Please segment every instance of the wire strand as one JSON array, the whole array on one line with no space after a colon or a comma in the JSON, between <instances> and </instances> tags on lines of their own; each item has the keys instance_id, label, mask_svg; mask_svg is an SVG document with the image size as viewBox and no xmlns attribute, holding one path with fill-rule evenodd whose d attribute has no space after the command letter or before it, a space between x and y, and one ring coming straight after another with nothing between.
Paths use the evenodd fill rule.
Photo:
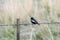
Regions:
<instances>
[{"instance_id":1,"label":"wire strand","mask_svg":"<svg viewBox=\"0 0 60 40\"><path fill-rule=\"evenodd\" d=\"M17 24L0 24L0 26L16 26ZM38 23L41 24L60 24L60 22L54 22L52 23L46 22L42 23ZM18 24L20 25L36 25L34 24Z\"/></svg>"}]
</instances>

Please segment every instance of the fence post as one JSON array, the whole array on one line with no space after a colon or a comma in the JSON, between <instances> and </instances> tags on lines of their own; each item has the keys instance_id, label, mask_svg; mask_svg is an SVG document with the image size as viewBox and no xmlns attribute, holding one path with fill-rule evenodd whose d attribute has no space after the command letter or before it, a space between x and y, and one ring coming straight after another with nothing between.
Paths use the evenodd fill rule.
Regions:
<instances>
[{"instance_id":1,"label":"fence post","mask_svg":"<svg viewBox=\"0 0 60 40\"><path fill-rule=\"evenodd\" d=\"M17 18L17 40L20 40L20 26L19 23L20 25L20 20L21 19Z\"/></svg>"}]
</instances>

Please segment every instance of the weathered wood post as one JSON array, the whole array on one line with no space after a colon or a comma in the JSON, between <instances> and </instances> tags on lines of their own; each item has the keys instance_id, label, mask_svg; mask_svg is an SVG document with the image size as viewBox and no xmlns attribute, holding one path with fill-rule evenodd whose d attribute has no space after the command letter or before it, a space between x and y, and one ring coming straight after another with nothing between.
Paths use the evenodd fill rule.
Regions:
<instances>
[{"instance_id":1,"label":"weathered wood post","mask_svg":"<svg viewBox=\"0 0 60 40\"><path fill-rule=\"evenodd\" d=\"M17 40L20 40L20 20L21 19L17 18Z\"/></svg>"}]
</instances>

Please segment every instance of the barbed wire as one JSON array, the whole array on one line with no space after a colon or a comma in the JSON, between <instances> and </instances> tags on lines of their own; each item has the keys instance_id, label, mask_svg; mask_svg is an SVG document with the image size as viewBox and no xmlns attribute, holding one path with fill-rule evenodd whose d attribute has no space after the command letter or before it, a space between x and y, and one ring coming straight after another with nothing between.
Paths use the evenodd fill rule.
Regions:
<instances>
[{"instance_id":1,"label":"barbed wire","mask_svg":"<svg viewBox=\"0 0 60 40\"><path fill-rule=\"evenodd\" d=\"M16 24L0 24L0 26L16 26Z\"/></svg>"},{"instance_id":2,"label":"barbed wire","mask_svg":"<svg viewBox=\"0 0 60 40\"><path fill-rule=\"evenodd\" d=\"M0 24L0 26L17 26L17 24ZM48 23L50 22L46 22L42 23L38 23L41 24L60 24L60 22L56 22ZM35 25L33 24L18 24L21 25Z\"/></svg>"}]
</instances>

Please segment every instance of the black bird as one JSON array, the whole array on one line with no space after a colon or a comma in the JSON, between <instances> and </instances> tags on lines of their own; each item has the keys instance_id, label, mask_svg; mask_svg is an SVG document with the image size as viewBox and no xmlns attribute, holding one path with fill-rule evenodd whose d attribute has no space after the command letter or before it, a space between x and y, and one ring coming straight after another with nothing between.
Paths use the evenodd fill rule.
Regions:
<instances>
[{"instance_id":1,"label":"black bird","mask_svg":"<svg viewBox=\"0 0 60 40\"><path fill-rule=\"evenodd\" d=\"M31 22L32 24L36 24L40 25L32 16L31 18Z\"/></svg>"}]
</instances>

